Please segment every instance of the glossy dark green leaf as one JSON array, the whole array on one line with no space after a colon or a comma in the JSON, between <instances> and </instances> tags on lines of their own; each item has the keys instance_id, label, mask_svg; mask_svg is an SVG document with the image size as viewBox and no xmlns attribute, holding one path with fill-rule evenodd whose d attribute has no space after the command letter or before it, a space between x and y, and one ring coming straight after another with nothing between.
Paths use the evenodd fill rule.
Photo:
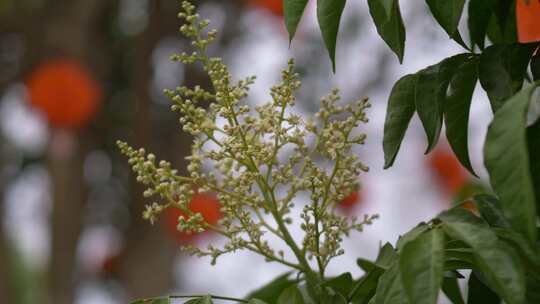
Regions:
<instances>
[{"instance_id":1,"label":"glossy dark green leaf","mask_svg":"<svg viewBox=\"0 0 540 304\"><path fill-rule=\"evenodd\" d=\"M497 198L490 195L483 194L481 195L477 195L472 198L481 216L486 222L492 226L497 227L510 227L510 223L508 221L504 216L500 204L500 202Z\"/></svg>"},{"instance_id":2,"label":"glossy dark green leaf","mask_svg":"<svg viewBox=\"0 0 540 304\"><path fill-rule=\"evenodd\" d=\"M290 272L282 275L278 277L266 285L257 290L256 290L246 297L247 299L256 298L262 300L268 303L268 304L272 304L276 303L276 295L280 294L287 288L294 284L295 282L289 279Z\"/></svg>"},{"instance_id":3,"label":"glossy dark green leaf","mask_svg":"<svg viewBox=\"0 0 540 304\"><path fill-rule=\"evenodd\" d=\"M501 240L514 247L519 254L526 260L529 265L535 268L540 271L540 247L531 245L524 236L512 230L504 228L494 228L494 231Z\"/></svg>"},{"instance_id":4,"label":"glossy dark green leaf","mask_svg":"<svg viewBox=\"0 0 540 304\"><path fill-rule=\"evenodd\" d=\"M445 263L444 269L447 270L457 269L464 270L472 269L474 268L474 264L465 261L452 259L448 259L450 260L446 260Z\"/></svg>"},{"instance_id":5,"label":"glossy dark green leaf","mask_svg":"<svg viewBox=\"0 0 540 304\"><path fill-rule=\"evenodd\" d=\"M471 269L474 267L475 259L474 261L473 250L467 244L461 241L455 240L449 240L445 245L445 265L444 269L447 271L450 270L454 270Z\"/></svg>"},{"instance_id":6,"label":"glossy dark green leaf","mask_svg":"<svg viewBox=\"0 0 540 304\"><path fill-rule=\"evenodd\" d=\"M246 304L268 304L268 303L259 299L255 299L257 298L248 300L248 303Z\"/></svg>"},{"instance_id":7,"label":"glossy dark green leaf","mask_svg":"<svg viewBox=\"0 0 540 304\"><path fill-rule=\"evenodd\" d=\"M439 229L433 229L420 235L415 239L404 245L399 258L399 268L404 290L410 303L427 304L436 304L443 277L444 259L444 233Z\"/></svg>"},{"instance_id":8,"label":"glossy dark green leaf","mask_svg":"<svg viewBox=\"0 0 540 304\"><path fill-rule=\"evenodd\" d=\"M372 300L378 286L378 282L381 275L393 265L397 263L398 255L396 251L390 243L386 243L380 250L375 262L371 263L364 259L359 259L359 264L364 265L363 270L370 269L370 271L366 271L366 273L359 281L355 283L353 288L350 293L348 298L355 304L366 304Z\"/></svg>"},{"instance_id":9,"label":"glossy dark green leaf","mask_svg":"<svg viewBox=\"0 0 540 304\"><path fill-rule=\"evenodd\" d=\"M533 80L537 81L540 80L540 52L536 52L538 53L536 55L532 57L530 66L533 78Z\"/></svg>"},{"instance_id":10,"label":"glossy dark green leaf","mask_svg":"<svg viewBox=\"0 0 540 304\"><path fill-rule=\"evenodd\" d=\"M527 303L540 303L540 273L537 268L536 271L529 271L527 274Z\"/></svg>"},{"instance_id":11,"label":"glossy dark green leaf","mask_svg":"<svg viewBox=\"0 0 540 304\"><path fill-rule=\"evenodd\" d=\"M500 303L500 299L497 294L493 291L480 280L477 273L473 271L470 276L468 283L468 289L467 304L477 304L490 303L496 304Z\"/></svg>"},{"instance_id":12,"label":"glossy dark green leaf","mask_svg":"<svg viewBox=\"0 0 540 304\"><path fill-rule=\"evenodd\" d=\"M471 248L455 248L453 249L446 249L445 253L446 261L447 262L451 261L462 262L467 263L461 265L468 266L474 264L474 260L473 251ZM452 268L455 269L468 269L468 267L464 268ZM446 268L449 269L453 269L451 268Z\"/></svg>"},{"instance_id":13,"label":"glossy dark green leaf","mask_svg":"<svg viewBox=\"0 0 540 304\"><path fill-rule=\"evenodd\" d=\"M380 276L384 273L384 269L377 266L375 266L372 270L364 275L354 286L350 293L348 298L352 300L350 301L355 304L365 304L369 302L373 297L375 293Z\"/></svg>"},{"instance_id":14,"label":"glossy dark green leaf","mask_svg":"<svg viewBox=\"0 0 540 304\"><path fill-rule=\"evenodd\" d=\"M414 75L407 75L403 77L394 85L389 98L384 128L383 147L385 158L385 163L384 168L386 169L392 166L394 162L411 119L415 111L415 89L418 77L415 73Z\"/></svg>"},{"instance_id":15,"label":"glossy dark green leaf","mask_svg":"<svg viewBox=\"0 0 540 304\"><path fill-rule=\"evenodd\" d=\"M406 34L402 18L398 0L368 0L369 10L377 29L377 31L382 38L386 43L394 52L397 56L400 62L403 62Z\"/></svg>"},{"instance_id":16,"label":"glossy dark green leaf","mask_svg":"<svg viewBox=\"0 0 540 304\"><path fill-rule=\"evenodd\" d=\"M302 295L296 285L292 285L287 288L281 292L277 301L277 304L304 304L304 300Z\"/></svg>"},{"instance_id":17,"label":"glossy dark green leaf","mask_svg":"<svg viewBox=\"0 0 540 304\"><path fill-rule=\"evenodd\" d=\"M528 148L530 169L533 185L535 193L536 203L536 210L539 217L540 215L540 118L535 123L527 128L527 134Z\"/></svg>"},{"instance_id":18,"label":"glossy dark green leaf","mask_svg":"<svg viewBox=\"0 0 540 304\"><path fill-rule=\"evenodd\" d=\"M497 23L501 25L501 27L505 27L503 25L512 20L512 7L515 4L513 0L496 0L492 2L495 15Z\"/></svg>"},{"instance_id":19,"label":"glossy dark green leaf","mask_svg":"<svg viewBox=\"0 0 540 304\"><path fill-rule=\"evenodd\" d=\"M468 6L468 26L472 42L477 45L478 45L480 49L484 49L485 39L488 25L493 14L493 9L495 0L470 0Z\"/></svg>"},{"instance_id":20,"label":"glossy dark green leaf","mask_svg":"<svg viewBox=\"0 0 540 304\"><path fill-rule=\"evenodd\" d=\"M450 301L454 304L465 304L460 289L457 278L444 278L442 286L442 290L443 292Z\"/></svg>"},{"instance_id":21,"label":"glossy dark green leaf","mask_svg":"<svg viewBox=\"0 0 540 304\"><path fill-rule=\"evenodd\" d=\"M458 30L459 21L460 21L463 10L465 4L465 0L426 0L427 3L433 15L442 28L446 31L449 36L465 48L468 48L464 43Z\"/></svg>"},{"instance_id":22,"label":"glossy dark green leaf","mask_svg":"<svg viewBox=\"0 0 540 304\"><path fill-rule=\"evenodd\" d=\"M387 243L381 248L375 263L378 266L384 269L388 269L397 259L398 255L397 255L396 251L390 243Z\"/></svg>"},{"instance_id":23,"label":"glossy dark green leaf","mask_svg":"<svg viewBox=\"0 0 540 304\"><path fill-rule=\"evenodd\" d=\"M532 86L523 90L507 101L496 113L488 129L484 151L484 159L486 167L490 175L490 181L493 188L500 200L503 213L515 230L524 234L532 244L536 242L536 202L529 164L526 123L530 100L536 86Z\"/></svg>"},{"instance_id":24,"label":"glossy dark green leaf","mask_svg":"<svg viewBox=\"0 0 540 304\"><path fill-rule=\"evenodd\" d=\"M283 15L285 23L289 36L289 42L291 42L295 35L297 27L299 23L304 12L306 6L309 0L283 0Z\"/></svg>"},{"instance_id":25,"label":"glossy dark green leaf","mask_svg":"<svg viewBox=\"0 0 540 304\"><path fill-rule=\"evenodd\" d=\"M333 71L335 71L335 58L337 37L339 29L340 20L347 0L317 0L317 15L320 29L332 63Z\"/></svg>"},{"instance_id":26,"label":"glossy dark green leaf","mask_svg":"<svg viewBox=\"0 0 540 304\"><path fill-rule=\"evenodd\" d=\"M328 287L330 287L335 291L339 293L344 296L346 296L350 293L352 288L353 288L353 279L351 273L347 272L329 280L323 284L323 286Z\"/></svg>"},{"instance_id":27,"label":"glossy dark green leaf","mask_svg":"<svg viewBox=\"0 0 540 304\"><path fill-rule=\"evenodd\" d=\"M460 279L465 277L459 272L460 271L455 270L445 270L443 274L443 278L458 278Z\"/></svg>"},{"instance_id":28,"label":"glossy dark green leaf","mask_svg":"<svg viewBox=\"0 0 540 304\"><path fill-rule=\"evenodd\" d=\"M430 152L437 144L442 126L444 109L444 104L449 83L454 74L459 66L465 62L470 55L468 54L460 54L446 59L438 63L418 72L418 78L415 93L415 102L416 110L424 128L427 137L428 145L426 150L426 154Z\"/></svg>"},{"instance_id":29,"label":"glossy dark green leaf","mask_svg":"<svg viewBox=\"0 0 540 304\"><path fill-rule=\"evenodd\" d=\"M446 233L454 239L461 240L471 247L473 251L475 263L480 271L485 275L486 279L498 294L509 304L517 304L522 303L525 299L525 277L523 268L518 257L513 250L500 241L495 233L487 224L464 209L453 209L442 213L439 217L443 224L442 226Z\"/></svg>"},{"instance_id":30,"label":"glossy dark green leaf","mask_svg":"<svg viewBox=\"0 0 540 304\"><path fill-rule=\"evenodd\" d=\"M408 243L414 240L420 236L420 235L429 230L429 226L423 222L422 222L414 228L399 238L396 245L398 251L402 251L404 246Z\"/></svg>"},{"instance_id":31,"label":"glossy dark green leaf","mask_svg":"<svg viewBox=\"0 0 540 304\"><path fill-rule=\"evenodd\" d=\"M446 98L444 102L444 117L446 128L446 136L451 147L454 153L460 162L471 174L476 175L471 165L468 150L468 136L469 114L472 97L477 81L477 70L478 62L475 57L471 56L459 66L456 72L451 78L447 91Z\"/></svg>"},{"instance_id":32,"label":"glossy dark green leaf","mask_svg":"<svg viewBox=\"0 0 540 304\"><path fill-rule=\"evenodd\" d=\"M493 45L487 48L482 54L480 58L479 71L479 77L481 85L487 93L494 113L503 105L505 101L511 97L521 89L530 58L534 49L533 45L511 44L505 45Z\"/></svg>"},{"instance_id":33,"label":"glossy dark green leaf","mask_svg":"<svg viewBox=\"0 0 540 304\"><path fill-rule=\"evenodd\" d=\"M406 297L401 279L401 275L399 271L399 264L396 260L389 269L383 273L383 274L379 279L379 281L374 298L374 304L403 304L407 303Z\"/></svg>"},{"instance_id":34,"label":"glossy dark green leaf","mask_svg":"<svg viewBox=\"0 0 540 304\"><path fill-rule=\"evenodd\" d=\"M368 273L370 272L374 269L378 267L375 263L369 260L362 258L358 258L357 260L357 264L364 272Z\"/></svg>"},{"instance_id":35,"label":"glossy dark green leaf","mask_svg":"<svg viewBox=\"0 0 540 304\"><path fill-rule=\"evenodd\" d=\"M329 287L325 288L323 293L318 298L318 303L323 304L348 304L348 302L345 296Z\"/></svg>"},{"instance_id":36,"label":"glossy dark green leaf","mask_svg":"<svg viewBox=\"0 0 540 304\"><path fill-rule=\"evenodd\" d=\"M502 44L517 43L517 33L515 5L515 1L507 0L495 0L493 3L493 8L494 14L492 16L488 25L487 35L491 42L495 44Z\"/></svg>"},{"instance_id":37,"label":"glossy dark green leaf","mask_svg":"<svg viewBox=\"0 0 540 304\"><path fill-rule=\"evenodd\" d=\"M130 303L132 304L170 304L171 302L171 301L169 297L162 297L158 298L146 299L137 300L133 302Z\"/></svg>"}]
</instances>

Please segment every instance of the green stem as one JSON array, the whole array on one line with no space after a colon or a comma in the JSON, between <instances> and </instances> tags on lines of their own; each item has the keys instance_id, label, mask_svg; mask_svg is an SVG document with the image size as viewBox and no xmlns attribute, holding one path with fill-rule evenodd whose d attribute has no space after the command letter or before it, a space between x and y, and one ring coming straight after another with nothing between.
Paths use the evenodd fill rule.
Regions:
<instances>
[{"instance_id":1,"label":"green stem","mask_svg":"<svg viewBox=\"0 0 540 304\"><path fill-rule=\"evenodd\" d=\"M321 238L319 227L318 205L318 200L314 202L314 223L315 227L316 245L316 254L317 252L316 259L319 270L319 274L320 276L324 281L324 276L325 268L322 260L320 254L320 236Z\"/></svg>"},{"instance_id":2,"label":"green stem","mask_svg":"<svg viewBox=\"0 0 540 304\"><path fill-rule=\"evenodd\" d=\"M178 295L173 295L169 296L169 298L178 299L200 298L207 296L209 296L213 299L219 300L223 300L236 302L243 303L247 303L250 301L246 300L237 298L222 296L218 296L209 294L207 295L184 295L186 296Z\"/></svg>"},{"instance_id":3,"label":"green stem","mask_svg":"<svg viewBox=\"0 0 540 304\"><path fill-rule=\"evenodd\" d=\"M320 282L320 278L315 275L308 262L305 256L299 248L285 224L278 210L277 201L271 187L266 179L262 176L258 167L252 158L248 154L247 159L248 160L247 169L258 175L257 183L264 197L270 208L271 213L278 225L278 229L281 233L286 244L291 248L306 276L307 280L315 285L316 283ZM243 145L247 150L248 144L243 129L239 123L236 113L231 103L225 97L224 105L228 107L231 112L231 117L228 118L230 124L231 124L238 128L239 134ZM200 51L203 56L201 60L206 69L209 70L209 63L206 54L206 48L200 48Z\"/></svg>"}]
</instances>

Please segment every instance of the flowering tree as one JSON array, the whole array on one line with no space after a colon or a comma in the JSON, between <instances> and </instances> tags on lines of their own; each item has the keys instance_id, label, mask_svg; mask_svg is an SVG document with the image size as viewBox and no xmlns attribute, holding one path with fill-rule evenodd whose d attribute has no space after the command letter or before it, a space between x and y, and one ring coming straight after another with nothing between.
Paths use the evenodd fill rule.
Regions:
<instances>
[{"instance_id":1,"label":"flowering tree","mask_svg":"<svg viewBox=\"0 0 540 304\"><path fill-rule=\"evenodd\" d=\"M360 221L342 216L333 210L336 205L359 188L357 176L368 168L351 153L351 147L364 143L365 135L356 133L359 126L367 121L365 110L370 105L365 99L353 105L341 106L337 89L322 100L315 120L305 120L294 114L295 95L300 86L292 60L283 72L281 83L271 88L272 102L253 109L242 103L255 77L234 82L222 59L207 56L206 49L216 36L215 30L207 31L208 22L199 18L191 4L185 1L180 17L186 20L180 32L192 39L196 52L172 56L174 60L187 64L200 63L211 79L214 91L183 87L165 93L175 102L171 109L180 113L183 130L195 136L187 176L181 176L165 161L157 162L154 155L120 142L119 147L128 158L138 180L146 186L145 196L160 199L147 207L144 217L152 222L167 208L181 209L177 228L182 232L196 234L210 229L228 238L228 243L223 248L186 246L186 250L197 256L210 256L213 264L222 254L243 250L253 251L269 261L286 265L296 274L296 280L285 274L244 299L212 295L171 296L137 301L136 303L168 303L175 298L192 298L187 303L212 303L212 298L253 304L270 303L436 303L441 289L453 303L465 303L457 280L466 278L462 272L469 269L467 303L537 303L540 299L540 250L537 240L538 212L540 125L536 116L528 122L529 106L537 101L538 73L538 43L518 44L514 8L536 4L507 1L469 1L469 18L470 44L464 42L458 28L465 0L426 0L427 4L436 20L452 39L464 47L466 51L402 78L395 84L389 99L383 141L386 168L392 166L413 113L418 113L426 133L428 154L436 146L444 123L449 144L462 165L475 175L468 156L467 130L472 94L478 79L489 97L494 116L489 128L484 151L485 163L494 193L480 193L426 223L421 223L401 237L394 246L388 243L382 247L375 262L358 258L358 264L366 273L356 280L348 272L333 278L326 277L325 271L332 258L345 253L340 246L343 237L371 223L377 216L368 214ZM397 0L368 0L369 8L379 33L402 62L404 54L405 29ZM335 48L341 14L346 0L318 0L317 5L320 28L331 59L335 61ZM208 222L201 214L190 209L189 205L196 192L215 192L222 206L223 217L218 224ZM308 0L284 0L284 18L291 40ZM294 197L304 193L309 194L309 202L304 206L299 218L291 218ZM302 243L296 243L288 229L296 220L304 232ZM281 240L289 252L271 248L266 240L269 234ZM211 174L202 168L208 166L214 169ZM526 71L532 59L532 74ZM208 109L202 107L205 101L211 101ZM486 47L486 36L492 44Z\"/></svg>"}]
</instances>

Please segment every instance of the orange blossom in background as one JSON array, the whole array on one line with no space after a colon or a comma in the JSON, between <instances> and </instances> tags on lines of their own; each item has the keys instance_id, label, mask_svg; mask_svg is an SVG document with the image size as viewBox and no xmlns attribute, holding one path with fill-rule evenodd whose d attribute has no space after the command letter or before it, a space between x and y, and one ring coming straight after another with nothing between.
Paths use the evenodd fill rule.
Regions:
<instances>
[{"instance_id":1,"label":"orange blossom in background","mask_svg":"<svg viewBox=\"0 0 540 304\"><path fill-rule=\"evenodd\" d=\"M51 125L55 127L70 129L82 127L86 125L93 117L97 111L102 97L101 87L90 74L90 73L80 62L69 59L52 59L43 62L34 69L29 76L26 82L29 94L30 103L36 108L43 112Z\"/></svg>"},{"instance_id":2,"label":"orange blossom in background","mask_svg":"<svg viewBox=\"0 0 540 304\"><path fill-rule=\"evenodd\" d=\"M250 0L247 2L251 5L259 7L265 9L270 12L277 16L282 16L283 14L283 0Z\"/></svg>"},{"instance_id":3,"label":"orange blossom in background","mask_svg":"<svg viewBox=\"0 0 540 304\"><path fill-rule=\"evenodd\" d=\"M343 210L348 211L357 205L361 202L362 198L360 191L356 190L352 192L349 195L339 202L338 201L337 207Z\"/></svg>"},{"instance_id":4,"label":"orange blossom in background","mask_svg":"<svg viewBox=\"0 0 540 304\"><path fill-rule=\"evenodd\" d=\"M435 176L438 184L444 193L450 196L456 195L460 189L470 181L470 175L461 165L451 150L446 146L443 148L439 147L433 151L428 159L428 165Z\"/></svg>"},{"instance_id":5,"label":"orange blossom in background","mask_svg":"<svg viewBox=\"0 0 540 304\"><path fill-rule=\"evenodd\" d=\"M531 42L540 41L540 0L516 0L516 14L518 33L519 42L523 43L527 43Z\"/></svg>"},{"instance_id":6,"label":"orange blossom in background","mask_svg":"<svg viewBox=\"0 0 540 304\"><path fill-rule=\"evenodd\" d=\"M192 212L201 214L206 222L211 225L216 225L222 217L222 212L220 211L221 205L215 195L204 193L197 193L193 195L191 202L190 201L188 207ZM166 229L178 242L183 243L190 241L194 238L195 234L188 234L177 230L178 218L181 216L188 218L180 209L172 207L166 210L164 216L164 224Z\"/></svg>"}]
</instances>

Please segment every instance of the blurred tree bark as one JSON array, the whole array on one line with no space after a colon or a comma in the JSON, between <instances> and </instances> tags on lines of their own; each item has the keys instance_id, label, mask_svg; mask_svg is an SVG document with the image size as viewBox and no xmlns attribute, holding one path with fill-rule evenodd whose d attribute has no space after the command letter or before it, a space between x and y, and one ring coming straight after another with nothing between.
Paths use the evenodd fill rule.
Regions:
<instances>
[{"instance_id":1,"label":"blurred tree bark","mask_svg":"<svg viewBox=\"0 0 540 304\"><path fill-rule=\"evenodd\" d=\"M1 219L5 218L4 217L4 192L2 180L0 180L0 298L0 303L13 303L13 297L11 294L11 287L9 283L9 275L10 271L9 266L9 252L10 252L8 244L7 236L4 229L4 223Z\"/></svg>"},{"instance_id":2,"label":"blurred tree bark","mask_svg":"<svg viewBox=\"0 0 540 304\"><path fill-rule=\"evenodd\" d=\"M84 208L87 197L87 192L83 177L83 164L86 153L86 141L82 133L77 136L54 130L48 157L48 165L52 183L53 203L51 218L51 249L48 276L48 295L50 304L69 304L74 303L74 297L77 284L77 250L80 234L83 228ZM88 62L88 58L94 55L90 34L90 30L96 26L96 21L102 12L106 0L95 0L91 1L80 0L76 1L57 1L46 9L51 13L46 15L46 25L43 47L46 53L59 54L79 59L84 62Z\"/></svg>"},{"instance_id":3,"label":"blurred tree bark","mask_svg":"<svg viewBox=\"0 0 540 304\"><path fill-rule=\"evenodd\" d=\"M156 229L150 226L148 222L143 220L141 216L145 205L142 195L143 189L131 177L131 194L132 200L130 208L130 225L126 235L125 247L122 255L119 276L120 280L126 288L127 294L130 299L161 294L173 286L171 270L175 255L174 244ZM152 124L151 97L149 96L152 71L151 58L154 48L161 38L170 32L171 28L163 27L167 14L161 15L162 0L154 0L150 2L149 23L145 29L136 40L134 59L132 63L134 68L131 87L134 91L136 109L134 123L132 127L135 131L135 144L139 147L153 147L151 138Z\"/></svg>"}]
</instances>

